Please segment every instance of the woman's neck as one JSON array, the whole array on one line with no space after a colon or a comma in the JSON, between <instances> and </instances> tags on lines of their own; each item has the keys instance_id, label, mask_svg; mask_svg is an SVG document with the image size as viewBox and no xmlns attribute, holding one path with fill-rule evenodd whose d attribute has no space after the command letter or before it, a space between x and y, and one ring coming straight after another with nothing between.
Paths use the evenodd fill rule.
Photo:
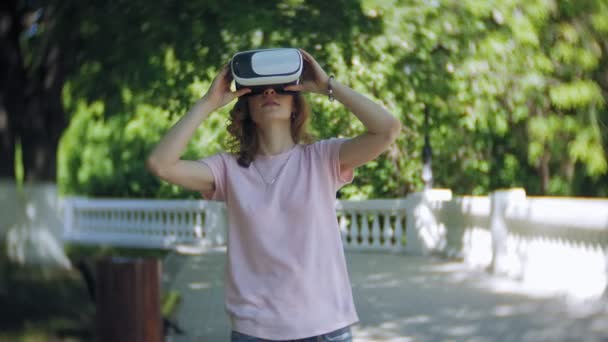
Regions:
<instances>
[{"instance_id":1,"label":"woman's neck","mask_svg":"<svg viewBox=\"0 0 608 342\"><path fill-rule=\"evenodd\" d=\"M291 135L290 129L286 129L283 127L272 126L263 131L259 129L258 133L259 145L258 154L270 156L279 154L287 151L293 148L295 144Z\"/></svg>"}]
</instances>

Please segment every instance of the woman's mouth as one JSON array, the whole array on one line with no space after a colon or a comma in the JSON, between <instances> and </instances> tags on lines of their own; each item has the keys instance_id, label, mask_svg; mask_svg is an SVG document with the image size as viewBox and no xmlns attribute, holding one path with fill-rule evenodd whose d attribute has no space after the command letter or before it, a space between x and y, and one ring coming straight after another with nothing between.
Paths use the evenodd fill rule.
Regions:
<instances>
[{"instance_id":1,"label":"woman's mouth","mask_svg":"<svg viewBox=\"0 0 608 342\"><path fill-rule=\"evenodd\" d=\"M273 101L267 101L262 104L262 107L271 106L279 106L279 104L277 102Z\"/></svg>"}]
</instances>

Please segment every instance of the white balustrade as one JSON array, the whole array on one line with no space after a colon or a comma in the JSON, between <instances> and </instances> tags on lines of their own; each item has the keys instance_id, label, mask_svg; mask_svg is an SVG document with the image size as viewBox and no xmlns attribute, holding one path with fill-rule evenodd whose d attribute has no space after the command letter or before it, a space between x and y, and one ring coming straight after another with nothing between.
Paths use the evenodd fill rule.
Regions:
<instances>
[{"instance_id":1,"label":"white balustrade","mask_svg":"<svg viewBox=\"0 0 608 342\"><path fill-rule=\"evenodd\" d=\"M126 246L158 248L172 248L176 245L225 245L226 226L225 207L223 203L210 201L113 199L66 198L64 216L65 221L64 240L75 243L104 244ZM346 249L365 250L387 250L400 251L404 246L404 221L407 209L405 200L370 200L366 201L336 201L336 211L341 235Z\"/></svg>"},{"instance_id":2,"label":"white balustrade","mask_svg":"<svg viewBox=\"0 0 608 342\"><path fill-rule=\"evenodd\" d=\"M405 246L403 239L403 230L405 226L403 222L406 216L407 202L405 199L394 199L390 200L339 201L336 201L336 211L345 249L350 250L371 250L402 251Z\"/></svg>"},{"instance_id":3,"label":"white balustrade","mask_svg":"<svg viewBox=\"0 0 608 342\"><path fill-rule=\"evenodd\" d=\"M552 290L577 296L594 297L603 294L608 295L608 199L526 197L524 189L497 190L488 197L451 197L434 190L428 192L411 194L407 199L411 202L408 211L408 243L405 250L413 254L426 255L436 253L449 256L456 256L473 265L486 268L497 274L505 275L519 280L536 289Z\"/></svg>"},{"instance_id":4,"label":"white balustrade","mask_svg":"<svg viewBox=\"0 0 608 342\"><path fill-rule=\"evenodd\" d=\"M67 198L65 202L64 221L65 219L64 240L74 243L156 248L174 248L181 245L195 245L199 246L223 244L225 240L225 227L221 227L223 220L216 220L207 223L205 219L224 215L215 211L221 210L217 204L205 201L112 199L99 199Z\"/></svg>"},{"instance_id":5,"label":"white balustrade","mask_svg":"<svg viewBox=\"0 0 608 342\"><path fill-rule=\"evenodd\" d=\"M453 197L450 190L434 190L410 194L406 199L395 199L335 202L336 218L345 249L363 251L386 251L425 255L434 253L459 258L468 263L535 284L545 281L560 285L575 281L571 287L584 286L586 293L601 291L608 283L608 199L548 198L527 197L521 188L494 192L491 196L473 196ZM175 248L179 246L212 246L225 245L227 222L225 203L212 201L95 199L67 198L64 205L64 239L70 242L156 248ZM583 286L575 279L585 279Z\"/></svg>"}]
</instances>

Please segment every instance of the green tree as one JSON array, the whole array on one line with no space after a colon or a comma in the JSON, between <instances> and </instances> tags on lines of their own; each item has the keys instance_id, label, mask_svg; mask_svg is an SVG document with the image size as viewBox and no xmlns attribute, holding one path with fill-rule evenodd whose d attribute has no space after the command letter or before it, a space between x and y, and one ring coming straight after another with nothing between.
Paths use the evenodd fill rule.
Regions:
<instances>
[{"instance_id":1,"label":"green tree","mask_svg":"<svg viewBox=\"0 0 608 342\"><path fill-rule=\"evenodd\" d=\"M202 3L176 6L173 2L158 2L152 6L130 2L121 7L103 4L90 8L83 14L87 35L81 51L85 61L64 89L64 105L73 115L72 123L64 137L61 150L60 181L64 192L101 196L140 197L173 197L198 196L160 181L144 170L144 159L148 152L166 131L206 90L219 69L236 51L267 46L300 46L310 51L331 71L336 72L330 63L331 55L349 60L352 53L350 43L362 30L372 35L381 33L381 19L366 16L356 1L288 1L279 3L243 1L229 12L214 1ZM218 151L226 145L227 108L207 119L186 152L186 158L198 158ZM311 98L315 114L312 126L318 137L327 137L351 125L352 119ZM338 118L342 126L334 124ZM330 17L323 13L336 13Z\"/></svg>"},{"instance_id":2,"label":"green tree","mask_svg":"<svg viewBox=\"0 0 608 342\"><path fill-rule=\"evenodd\" d=\"M236 51L267 46L299 46L311 51L330 73L357 90L382 103L404 122L403 134L391 150L359 169L354 184L343 188L341 195L346 198L387 197L401 196L421 188L420 176L424 110L431 112L431 141L434 152L435 184L462 193L482 194L502 187L523 186L532 194L608 195L606 152L607 27L608 11L604 1L461 1L287 1L277 2L242 1L228 12L219 1L196 3L117 1L88 3L64 2L58 14L71 16L55 29L60 33L70 33L74 68L62 88L62 104L72 121L60 148L59 181L64 192L97 196L143 197L173 197L198 196L158 181L144 169L142 160L163 133L202 95L220 66ZM318 97L310 97L314 114L310 129L319 138L356 135L365 128L341 106ZM224 148L227 109L207 119L185 154L189 158L199 158ZM44 29L36 37L46 37Z\"/></svg>"}]
</instances>

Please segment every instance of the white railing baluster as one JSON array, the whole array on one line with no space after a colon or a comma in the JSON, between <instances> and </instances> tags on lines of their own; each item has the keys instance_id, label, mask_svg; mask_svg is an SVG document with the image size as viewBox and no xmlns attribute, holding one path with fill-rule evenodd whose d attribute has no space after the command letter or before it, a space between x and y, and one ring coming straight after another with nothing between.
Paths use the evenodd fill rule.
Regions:
<instances>
[{"instance_id":1,"label":"white railing baluster","mask_svg":"<svg viewBox=\"0 0 608 342\"><path fill-rule=\"evenodd\" d=\"M114 228L114 232L115 234L119 234L125 230L124 217L124 209L118 209L117 214L116 224Z\"/></svg>"},{"instance_id":2,"label":"white railing baluster","mask_svg":"<svg viewBox=\"0 0 608 342\"><path fill-rule=\"evenodd\" d=\"M346 214L344 211L340 211L339 214L339 227L342 240L344 246L350 245L350 243L348 240L348 230Z\"/></svg>"},{"instance_id":3,"label":"white railing baluster","mask_svg":"<svg viewBox=\"0 0 608 342\"><path fill-rule=\"evenodd\" d=\"M394 234L393 229L390 224L391 213L389 212L385 212L383 218L384 216L383 223L383 230L382 235L384 242L383 240L382 246L384 249L388 249L392 247L393 247L391 240Z\"/></svg>"},{"instance_id":4,"label":"white railing baluster","mask_svg":"<svg viewBox=\"0 0 608 342\"><path fill-rule=\"evenodd\" d=\"M124 232L128 234L130 234L134 233L134 225L133 227L134 219L134 214L133 210L132 210L126 209L128 210L124 210L124 221L125 227Z\"/></svg>"},{"instance_id":5,"label":"white railing baluster","mask_svg":"<svg viewBox=\"0 0 608 342\"><path fill-rule=\"evenodd\" d=\"M108 228L112 228L110 230L113 235L120 221L119 219L120 215L120 212L118 211L112 211L112 215L111 224Z\"/></svg>"},{"instance_id":6,"label":"white railing baluster","mask_svg":"<svg viewBox=\"0 0 608 342\"><path fill-rule=\"evenodd\" d=\"M179 238L182 229L183 223L183 211L179 210L175 212L175 224L172 232L172 236L175 238Z\"/></svg>"},{"instance_id":7,"label":"white railing baluster","mask_svg":"<svg viewBox=\"0 0 608 342\"><path fill-rule=\"evenodd\" d=\"M184 232L184 239L190 239L193 237L193 233L195 218L194 216L195 214L193 209L188 209L187 214L187 218L186 229Z\"/></svg>"},{"instance_id":8,"label":"white railing baluster","mask_svg":"<svg viewBox=\"0 0 608 342\"><path fill-rule=\"evenodd\" d=\"M169 228L168 232L168 236L170 237L175 236L176 227L178 226L178 219L179 212L173 210L170 212L171 224L167 227Z\"/></svg>"},{"instance_id":9,"label":"white railing baluster","mask_svg":"<svg viewBox=\"0 0 608 342\"><path fill-rule=\"evenodd\" d=\"M376 248L382 247L381 246L381 236L379 220L379 216L377 212L376 211L373 215L372 232L372 246Z\"/></svg>"},{"instance_id":10,"label":"white railing baluster","mask_svg":"<svg viewBox=\"0 0 608 342\"><path fill-rule=\"evenodd\" d=\"M154 228L152 225L152 214L150 210L151 209L145 208L143 212L143 220L142 224L144 229L148 232L148 236L149 236L154 239L155 233Z\"/></svg>"},{"instance_id":11,"label":"white railing baluster","mask_svg":"<svg viewBox=\"0 0 608 342\"><path fill-rule=\"evenodd\" d=\"M189 209L186 213L186 220L183 233L183 240L191 238L192 232L194 225L194 214L193 210Z\"/></svg>"},{"instance_id":12,"label":"white railing baluster","mask_svg":"<svg viewBox=\"0 0 608 342\"><path fill-rule=\"evenodd\" d=\"M189 210L185 209L181 212L181 219L180 217L181 222L180 227L178 234L178 239L181 243L185 240L188 233L189 225Z\"/></svg>"},{"instance_id":13,"label":"white railing baluster","mask_svg":"<svg viewBox=\"0 0 608 342\"><path fill-rule=\"evenodd\" d=\"M395 243L394 247L396 250L400 250L404 248L405 246L404 247L402 243L403 231L403 227L401 221L402 221L402 217L400 213L398 212L396 216L395 223L395 235L394 233L395 239Z\"/></svg>"},{"instance_id":14,"label":"white railing baluster","mask_svg":"<svg viewBox=\"0 0 608 342\"><path fill-rule=\"evenodd\" d=\"M197 211L193 214L195 214L195 220L193 230L193 234L194 232L193 238L203 239L203 229L202 218L203 212L201 211Z\"/></svg>"},{"instance_id":15,"label":"white railing baluster","mask_svg":"<svg viewBox=\"0 0 608 342\"><path fill-rule=\"evenodd\" d=\"M136 225L137 233L140 234L145 234L146 238L147 237L149 236L147 231L144 227L143 224L143 220L144 214L145 214L143 210L138 208L135 212L136 212Z\"/></svg>"},{"instance_id":16,"label":"white railing baluster","mask_svg":"<svg viewBox=\"0 0 608 342\"><path fill-rule=\"evenodd\" d=\"M92 230L94 230L96 226L96 211L94 210L88 210L87 213L87 219L89 227Z\"/></svg>"},{"instance_id":17,"label":"white railing baluster","mask_svg":"<svg viewBox=\"0 0 608 342\"><path fill-rule=\"evenodd\" d=\"M132 215L130 210L129 209L125 209L124 211L123 209L123 221L122 219L123 225L123 232L125 232L128 234L132 232L132 222L131 217Z\"/></svg>"},{"instance_id":18,"label":"white railing baluster","mask_svg":"<svg viewBox=\"0 0 608 342\"><path fill-rule=\"evenodd\" d=\"M171 228L172 224L172 213L166 210L163 210L163 225L162 232L163 238L167 238L166 237Z\"/></svg>"},{"instance_id":19,"label":"white railing baluster","mask_svg":"<svg viewBox=\"0 0 608 342\"><path fill-rule=\"evenodd\" d=\"M165 219L165 214L164 210L160 207L156 207L155 210L155 233L158 239L162 239L164 234L163 233L163 228L164 228L166 224Z\"/></svg>"},{"instance_id":20,"label":"white railing baluster","mask_svg":"<svg viewBox=\"0 0 608 342\"><path fill-rule=\"evenodd\" d=\"M359 235L360 237L357 219L357 212L352 210L351 215L350 230L351 242L353 246L358 247L360 246Z\"/></svg>"},{"instance_id":21,"label":"white railing baluster","mask_svg":"<svg viewBox=\"0 0 608 342\"><path fill-rule=\"evenodd\" d=\"M362 213L361 211L361 222L362 220L361 227L361 236L362 240L361 245L362 247L366 248L370 246L369 239L370 232L369 227L367 214L364 210Z\"/></svg>"}]
</instances>

